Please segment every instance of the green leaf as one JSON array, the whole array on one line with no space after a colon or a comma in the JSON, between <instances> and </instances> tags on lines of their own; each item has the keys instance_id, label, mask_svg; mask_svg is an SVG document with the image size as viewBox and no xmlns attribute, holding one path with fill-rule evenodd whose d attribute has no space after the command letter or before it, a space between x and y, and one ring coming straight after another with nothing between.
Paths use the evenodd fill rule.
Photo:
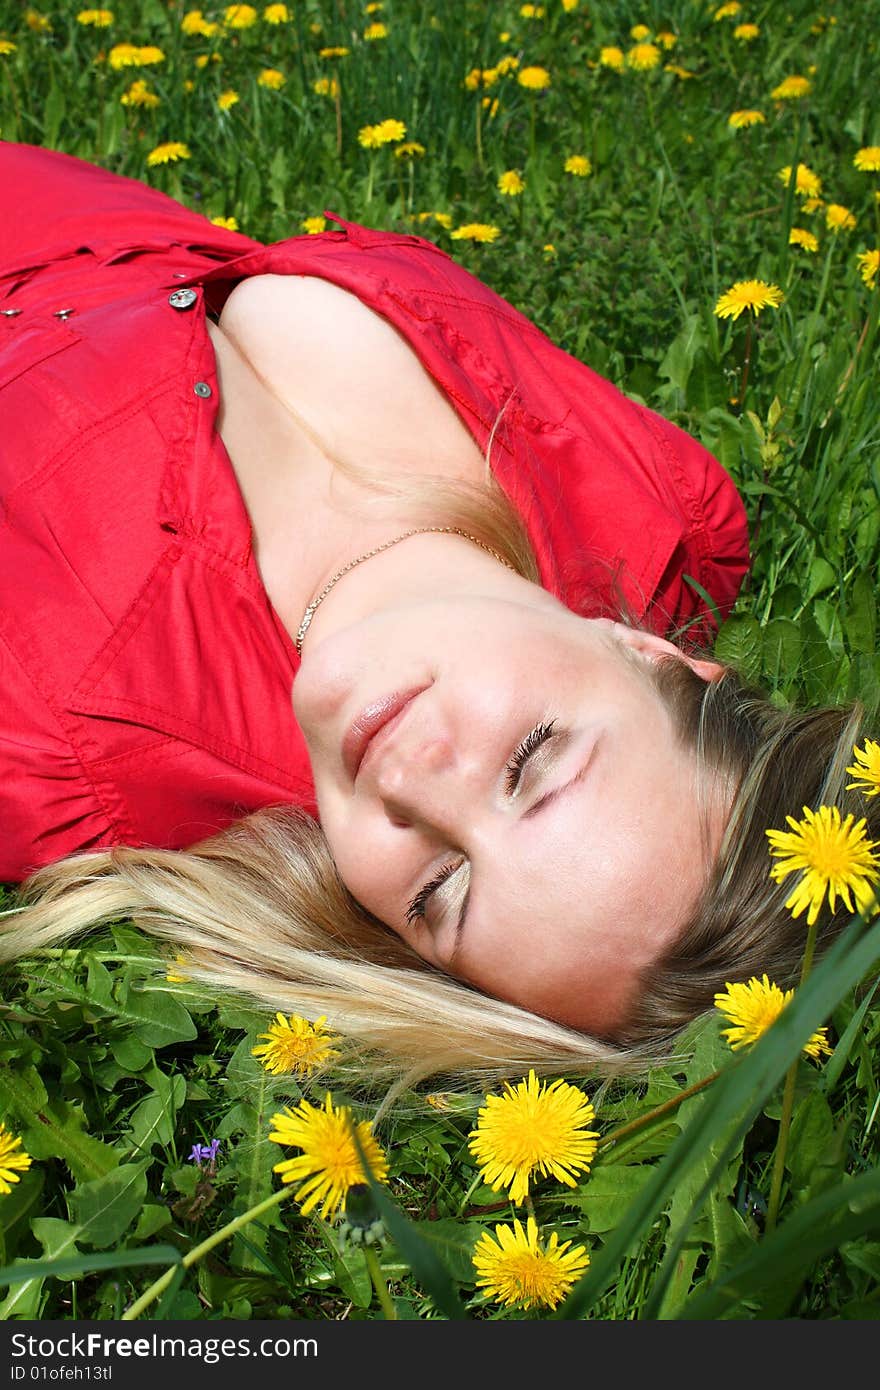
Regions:
<instances>
[{"instance_id":1,"label":"green leaf","mask_svg":"<svg viewBox=\"0 0 880 1390\"><path fill-rule=\"evenodd\" d=\"M118 1240L136 1218L144 1202L147 1190L146 1171L152 1160L146 1159L138 1163L122 1165L100 1179L78 1186L68 1199L80 1229L79 1239L99 1248L104 1248Z\"/></svg>"},{"instance_id":2,"label":"green leaf","mask_svg":"<svg viewBox=\"0 0 880 1390\"><path fill-rule=\"evenodd\" d=\"M687 406L705 415L708 411L724 407L729 395L728 386L722 368L714 362L705 349L699 349L695 354L687 385ZM710 430L710 435L718 436L717 422L714 430ZM704 437L703 442L710 446Z\"/></svg>"},{"instance_id":3,"label":"green leaf","mask_svg":"<svg viewBox=\"0 0 880 1390\"><path fill-rule=\"evenodd\" d=\"M834 1188L794 1211L786 1222L761 1241L754 1252L725 1273L710 1288L701 1290L679 1314L688 1319L717 1319L730 1309L750 1299L764 1298L765 1302L776 1286L784 1285L788 1302L816 1262L845 1243L880 1231L880 1170L874 1169L856 1178L845 1180ZM784 1316L785 1309L776 1308L772 1315Z\"/></svg>"},{"instance_id":4,"label":"green leaf","mask_svg":"<svg viewBox=\"0 0 880 1390\"><path fill-rule=\"evenodd\" d=\"M454 1218L443 1218L435 1221L419 1221L413 1223L414 1228L435 1252L438 1258L454 1280L463 1284L473 1283L475 1275L472 1256L477 1242L485 1230L494 1228L476 1221L464 1222Z\"/></svg>"},{"instance_id":5,"label":"green leaf","mask_svg":"<svg viewBox=\"0 0 880 1390\"><path fill-rule=\"evenodd\" d=\"M749 681L758 681L761 672L763 639L760 625L752 614L733 614L723 625L717 635L714 648L717 659L732 666Z\"/></svg>"},{"instance_id":6,"label":"green leaf","mask_svg":"<svg viewBox=\"0 0 880 1390\"><path fill-rule=\"evenodd\" d=\"M876 601L873 582L865 572L859 572L847 589L847 602L843 620L845 632L852 651L873 656L876 644Z\"/></svg>"},{"instance_id":7,"label":"green leaf","mask_svg":"<svg viewBox=\"0 0 880 1390\"><path fill-rule=\"evenodd\" d=\"M139 1249L123 1249L105 1254L90 1253L19 1262L12 1266L0 1269L0 1283L22 1288L26 1280L41 1281L47 1277L74 1278L87 1273L133 1267L160 1265L166 1267L179 1264L182 1258L180 1252L172 1245L158 1245ZM40 1222L42 1241L47 1246L47 1256L53 1255L50 1246L54 1240L57 1250L69 1250L73 1242L64 1239L63 1229L68 1223L48 1218ZM60 1228L56 1232L48 1233L49 1226Z\"/></svg>"},{"instance_id":8,"label":"green leaf","mask_svg":"<svg viewBox=\"0 0 880 1390\"><path fill-rule=\"evenodd\" d=\"M129 1118L130 1131L127 1137L136 1152L148 1153L155 1144L170 1145L174 1136L178 1113L186 1098L186 1081L183 1075L167 1076L156 1067L150 1081L154 1091L137 1105Z\"/></svg>"},{"instance_id":9,"label":"green leaf","mask_svg":"<svg viewBox=\"0 0 880 1390\"><path fill-rule=\"evenodd\" d=\"M796 1193L800 1188L813 1197L840 1178L843 1167L844 1153L842 1136L837 1133L831 1108L824 1094L814 1089L804 1097L794 1110L788 1144L786 1166L790 1172L792 1190Z\"/></svg>"},{"instance_id":10,"label":"green leaf","mask_svg":"<svg viewBox=\"0 0 880 1390\"><path fill-rule=\"evenodd\" d=\"M198 1031L189 1013L177 997L170 992L160 989L145 989L140 981L133 980L128 972L121 984L119 995L120 1015L134 1025L134 1036L144 1045L155 1048L162 1048L176 1042L191 1041L197 1037Z\"/></svg>"},{"instance_id":11,"label":"green leaf","mask_svg":"<svg viewBox=\"0 0 880 1390\"><path fill-rule=\"evenodd\" d=\"M33 1066L19 1071L0 1065L0 1107L18 1116L24 1149L35 1159L58 1157L66 1161L75 1180L90 1180L107 1173L119 1163L119 1156L112 1148L87 1134L84 1129L84 1118L81 1108L60 1100L49 1101L41 1079Z\"/></svg>"},{"instance_id":12,"label":"green leaf","mask_svg":"<svg viewBox=\"0 0 880 1390\"><path fill-rule=\"evenodd\" d=\"M785 686L796 675L800 661L802 640L800 626L788 618L777 617L771 619L763 629L763 667L766 677L775 686Z\"/></svg>"},{"instance_id":13,"label":"green leaf","mask_svg":"<svg viewBox=\"0 0 880 1390\"><path fill-rule=\"evenodd\" d=\"M641 1192L654 1171L651 1165L610 1163L600 1162L576 1190L564 1195L565 1205L578 1209L582 1214L587 1229L592 1233L603 1234L616 1228L631 1204Z\"/></svg>"}]
</instances>

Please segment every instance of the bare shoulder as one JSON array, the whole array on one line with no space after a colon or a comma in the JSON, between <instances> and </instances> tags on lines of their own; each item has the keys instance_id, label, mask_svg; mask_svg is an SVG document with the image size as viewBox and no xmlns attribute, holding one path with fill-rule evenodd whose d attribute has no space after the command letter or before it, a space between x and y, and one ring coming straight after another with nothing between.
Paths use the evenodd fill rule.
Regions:
<instances>
[{"instance_id":1,"label":"bare shoulder","mask_svg":"<svg viewBox=\"0 0 880 1390\"><path fill-rule=\"evenodd\" d=\"M268 275L250 277L232 289L220 317L220 327L277 397L309 422L337 457L349 457L355 448L362 464L365 441L379 466L412 466L413 448L417 444L425 471L467 471L482 464L476 443L404 337L387 321L351 293L319 277Z\"/></svg>"}]
</instances>

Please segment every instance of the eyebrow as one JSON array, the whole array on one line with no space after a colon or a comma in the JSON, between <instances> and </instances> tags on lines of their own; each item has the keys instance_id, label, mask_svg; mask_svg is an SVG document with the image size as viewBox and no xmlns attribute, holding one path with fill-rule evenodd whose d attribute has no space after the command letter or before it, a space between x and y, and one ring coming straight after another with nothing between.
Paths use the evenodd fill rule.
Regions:
<instances>
[{"instance_id":1,"label":"eyebrow","mask_svg":"<svg viewBox=\"0 0 880 1390\"><path fill-rule=\"evenodd\" d=\"M569 794L587 776L602 737L596 739L585 762L566 783L540 797L536 803L523 813L522 820L531 820L545 810L549 805L558 801ZM472 883L471 879L454 928L453 946L447 961L447 969L454 963L461 946L466 925L471 896Z\"/></svg>"}]
</instances>

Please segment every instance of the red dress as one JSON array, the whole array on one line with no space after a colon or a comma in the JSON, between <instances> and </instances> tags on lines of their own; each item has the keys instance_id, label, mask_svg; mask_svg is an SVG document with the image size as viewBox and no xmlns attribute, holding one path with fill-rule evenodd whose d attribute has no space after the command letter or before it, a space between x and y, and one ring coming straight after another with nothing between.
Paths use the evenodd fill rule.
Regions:
<instances>
[{"instance_id":1,"label":"red dress","mask_svg":"<svg viewBox=\"0 0 880 1390\"><path fill-rule=\"evenodd\" d=\"M232 466L215 426L219 399L214 354L204 323L242 278L267 272L319 276L353 293L400 331L483 449L499 410L506 408L491 451L496 477L526 522L546 588L582 614L616 613L615 584L636 620L662 634L704 612L690 575L727 613L748 565L745 510L730 477L703 447L556 347L531 323L438 248L415 236L374 231L334 218L340 229L265 246L216 226L152 189L52 151L0 142L0 180L9 217L0 237L0 878L9 882L74 851L116 844L185 847L262 805L294 802L314 812L314 793L304 741L292 714L290 692L299 664L292 641L271 604L254 561L250 523Z\"/></svg>"}]
</instances>

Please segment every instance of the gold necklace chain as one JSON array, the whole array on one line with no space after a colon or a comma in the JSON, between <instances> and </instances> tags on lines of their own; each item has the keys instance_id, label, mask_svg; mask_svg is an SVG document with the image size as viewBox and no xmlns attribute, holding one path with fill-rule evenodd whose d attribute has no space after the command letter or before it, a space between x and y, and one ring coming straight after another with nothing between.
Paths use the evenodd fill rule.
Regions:
<instances>
[{"instance_id":1,"label":"gold necklace chain","mask_svg":"<svg viewBox=\"0 0 880 1390\"><path fill-rule=\"evenodd\" d=\"M336 573L307 607L295 638L296 651L300 656L304 638L317 608L337 582L347 573L361 563L412 536L425 533L454 534L471 541L508 568L514 569L513 565L498 552L476 537L455 526L427 526L414 528L374 548L352 560Z\"/></svg>"}]
</instances>

